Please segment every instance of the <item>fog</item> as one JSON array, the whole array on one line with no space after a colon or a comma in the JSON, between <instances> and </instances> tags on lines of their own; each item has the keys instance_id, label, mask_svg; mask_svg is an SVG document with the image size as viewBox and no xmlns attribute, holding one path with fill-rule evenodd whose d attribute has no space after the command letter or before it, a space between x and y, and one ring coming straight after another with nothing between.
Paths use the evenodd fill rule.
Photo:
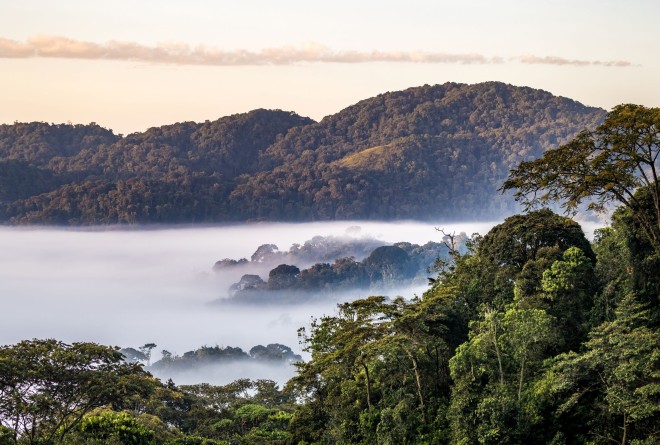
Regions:
<instances>
[{"instance_id":1,"label":"fog","mask_svg":"<svg viewBox=\"0 0 660 445\"><path fill-rule=\"evenodd\" d=\"M266 379L275 381L282 385L295 375L295 366L291 364L276 365L243 361L239 361L229 364L207 365L201 365L189 371L175 371L165 372L151 371L154 375L164 381L170 377L177 385L189 385L201 383L208 383L220 385L226 384L242 378L257 379Z\"/></svg>"},{"instance_id":2,"label":"fog","mask_svg":"<svg viewBox=\"0 0 660 445\"><path fill-rule=\"evenodd\" d=\"M337 300L365 297L364 291L335 296L313 304L253 306L220 305L209 303L226 296L229 283L212 272L213 264L220 259L249 257L261 244L272 243L287 251L293 243L302 243L316 235L329 236L373 237L389 243L404 241L421 244L442 239L434 227L442 227L447 232L486 233L495 223L453 224L345 222L293 224L257 224L193 228L186 227L135 229L115 228L74 229L54 228L0 228L0 296L2 303L0 314L0 344L5 345L32 338L55 338L66 342L83 341L134 348L150 342L157 344L152 361L160 357L159 351L165 349L176 355L205 346L235 346L247 351L258 344L280 343L291 347L296 353L305 355L298 344L297 328L309 325L311 317L334 313ZM207 374L182 377L181 383L193 383L195 379L204 379L217 384L229 382L239 377L266 378L282 381L294 373L292 368L282 372L246 365L241 368L215 370ZM425 289L397 290L398 294L409 298Z\"/></svg>"}]
</instances>

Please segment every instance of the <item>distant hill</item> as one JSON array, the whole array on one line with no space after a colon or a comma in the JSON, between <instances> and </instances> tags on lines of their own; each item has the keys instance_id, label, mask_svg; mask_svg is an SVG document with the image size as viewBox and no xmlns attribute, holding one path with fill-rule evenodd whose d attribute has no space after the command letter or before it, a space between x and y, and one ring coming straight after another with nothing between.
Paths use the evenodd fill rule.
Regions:
<instances>
[{"instance_id":1,"label":"distant hill","mask_svg":"<svg viewBox=\"0 0 660 445\"><path fill-rule=\"evenodd\" d=\"M39 123L0 125L0 220L13 224L81 224L214 222L257 220L301 221L343 219L492 219L513 212L512 199L496 192L510 168L568 140L584 128L594 128L607 112L536 89L489 82L473 85L451 83L413 88L366 99L318 122L289 112L258 110L203 123L183 122L121 137L96 125L53 125Z\"/></svg>"}]
</instances>

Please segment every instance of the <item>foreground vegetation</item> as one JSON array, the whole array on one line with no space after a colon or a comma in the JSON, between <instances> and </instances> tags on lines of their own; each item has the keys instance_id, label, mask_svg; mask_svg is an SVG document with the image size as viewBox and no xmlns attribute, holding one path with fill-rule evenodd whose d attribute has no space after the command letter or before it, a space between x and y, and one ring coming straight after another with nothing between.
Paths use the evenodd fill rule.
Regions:
<instances>
[{"instance_id":1,"label":"foreground vegetation","mask_svg":"<svg viewBox=\"0 0 660 445\"><path fill-rule=\"evenodd\" d=\"M658 180L637 184L640 170L654 178L660 143L660 111L621 106L593 133L583 133L570 158L558 157L576 167L547 177L540 174L556 168L546 160L519 166L506 185L531 190L533 178L528 169L536 169L544 188L565 197L586 169L593 168L588 190L577 197L601 197L600 203L620 202L609 227L598 231L593 243L588 242L577 222L544 209L510 217L483 236L472 236L467 254L451 249L452 258L422 298L390 300L376 296L339 305L336 315L321 317L298 333L311 359L298 365L298 374L281 389L273 382L241 380L225 386L161 384L137 365L123 362L119 351L92 344L67 345L51 340L34 340L0 348L0 443L53 444L393 444L657 444L660 440L660 337L657 332L660 319L660 209ZM618 146L607 140L607 128L623 118L614 133ZM611 162L601 163L603 153L616 153Z\"/></svg>"}]
</instances>

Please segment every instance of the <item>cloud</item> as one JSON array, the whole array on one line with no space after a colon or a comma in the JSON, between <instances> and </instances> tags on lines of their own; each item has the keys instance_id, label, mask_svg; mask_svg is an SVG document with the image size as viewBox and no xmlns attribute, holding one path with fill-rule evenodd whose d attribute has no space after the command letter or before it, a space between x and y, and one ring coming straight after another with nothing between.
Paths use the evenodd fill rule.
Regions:
<instances>
[{"instance_id":1,"label":"cloud","mask_svg":"<svg viewBox=\"0 0 660 445\"><path fill-rule=\"evenodd\" d=\"M34 51L30 45L23 43L11 40L0 38L0 57L5 58L15 58L30 57L34 55Z\"/></svg>"},{"instance_id":2,"label":"cloud","mask_svg":"<svg viewBox=\"0 0 660 445\"><path fill-rule=\"evenodd\" d=\"M245 65L288 65L308 62L315 63L357 63L380 62L435 63L453 63L474 64L497 63L497 60L478 54L433 53L418 51L395 51L391 52L377 51L366 52L358 51L335 51L319 44L307 44L299 47L289 46L263 49L259 51L237 50L222 50L201 45L193 47L178 43L166 43L153 46L147 46L132 42L110 41L103 44L76 40L60 36L37 35L29 38L25 43L0 38L0 57L10 58L45 57L69 59L92 59L130 61L184 65L236 66Z\"/></svg>"},{"instance_id":3,"label":"cloud","mask_svg":"<svg viewBox=\"0 0 660 445\"><path fill-rule=\"evenodd\" d=\"M457 53L414 51L338 51L319 44L308 44L300 46L286 46L262 49L258 51L244 50L224 50L201 45L195 46L179 43L164 43L153 46L148 46L133 42L113 41L99 43L77 40L61 36L36 35L30 37L24 42L0 38L0 58L46 58L108 60L184 65L231 66L290 65L301 63L343 63L350 64L380 62L436 64L498 64L514 61L530 64L621 67L631 66L631 62L621 61L597 61L571 60L559 57L542 57L529 55L513 58L494 57L476 53Z\"/></svg>"},{"instance_id":4,"label":"cloud","mask_svg":"<svg viewBox=\"0 0 660 445\"><path fill-rule=\"evenodd\" d=\"M619 60L613 61L604 61L594 60L596 61L567 59L562 57L550 56L541 57L532 55L524 55L518 58L521 63L532 64L560 65L581 66L594 66L617 67L625 67L632 66L631 62Z\"/></svg>"}]
</instances>

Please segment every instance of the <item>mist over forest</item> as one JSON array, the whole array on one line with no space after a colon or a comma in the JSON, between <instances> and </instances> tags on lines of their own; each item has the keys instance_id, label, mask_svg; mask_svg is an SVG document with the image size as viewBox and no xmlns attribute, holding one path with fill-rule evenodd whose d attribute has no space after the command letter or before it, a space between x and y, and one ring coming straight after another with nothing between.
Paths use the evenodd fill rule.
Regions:
<instances>
[{"instance_id":1,"label":"mist over forest","mask_svg":"<svg viewBox=\"0 0 660 445\"><path fill-rule=\"evenodd\" d=\"M333 237L346 241L385 245L403 241L422 244L443 239L436 225L414 222L402 223L348 222L331 223L265 224L193 228L179 227L66 229L62 228L0 228L0 292L8 309L0 314L0 344L8 344L30 338L56 338L65 341L91 341L123 347L138 347L147 343L155 343L152 362L159 360L163 349L179 356L203 346L240 347L247 353L253 346L277 343L291 347L297 354L301 353L296 330L309 324L312 317L335 313L337 302L352 300L370 295L369 289L346 290L296 304L273 302L261 305L217 304L228 298L231 285L239 280L244 270L221 273L214 272L214 263L225 258L250 258L260 245L275 244L283 251L317 237ZM283 382L293 375L294 368L247 362L220 370L211 367L186 373L178 372L178 383L227 383L237 378L271 378ZM444 224L446 232L485 233L494 223ZM409 298L424 291L428 287L425 281L405 288L389 289L391 296L401 295ZM268 270L278 264L256 264L250 271L268 279ZM301 268L309 266L308 262L296 264Z\"/></svg>"}]
</instances>

